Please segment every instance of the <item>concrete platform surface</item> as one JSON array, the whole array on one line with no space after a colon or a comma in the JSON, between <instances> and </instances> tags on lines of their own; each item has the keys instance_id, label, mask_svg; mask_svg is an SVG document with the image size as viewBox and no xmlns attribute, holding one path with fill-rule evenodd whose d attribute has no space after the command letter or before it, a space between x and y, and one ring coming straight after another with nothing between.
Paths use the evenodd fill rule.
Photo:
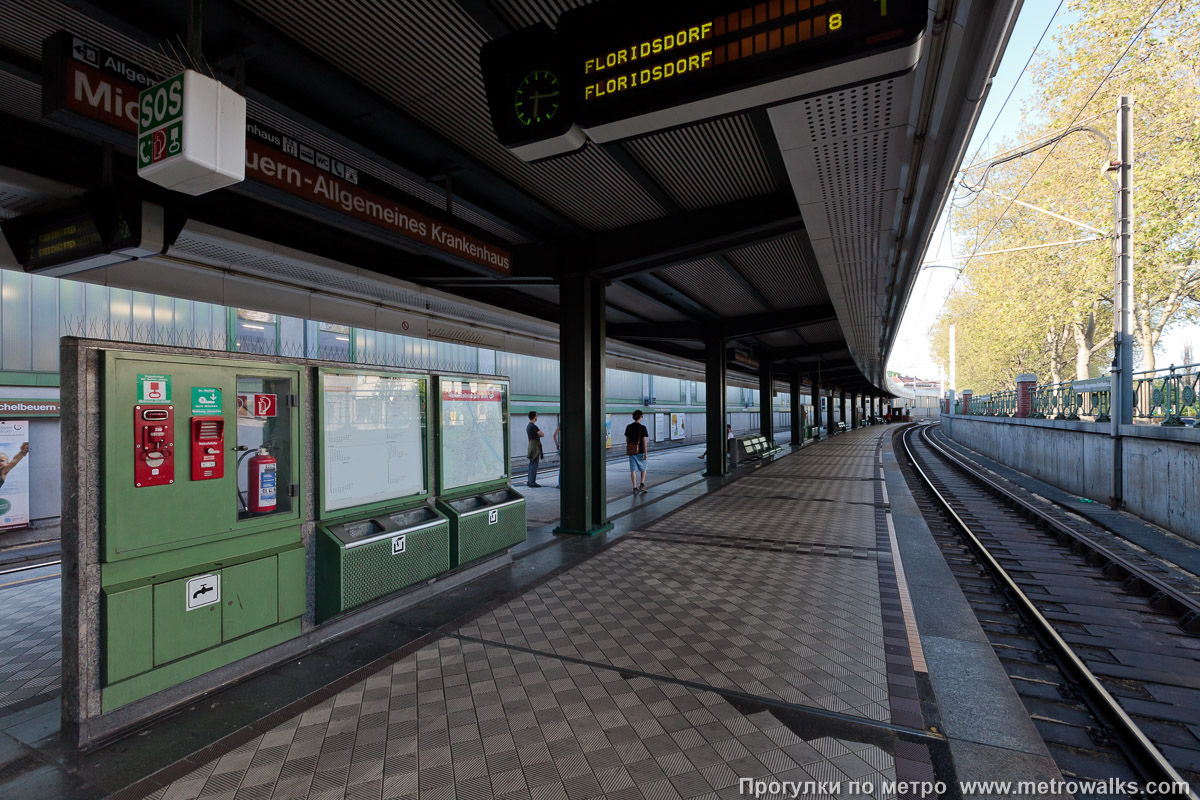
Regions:
<instances>
[{"instance_id":1,"label":"concrete platform surface","mask_svg":"<svg viewBox=\"0 0 1200 800\"><path fill-rule=\"evenodd\" d=\"M678 472L662 468L657 492L610 502L614 531L588 539L552 535L550 523L534 530L504 570L401 614L365 634L246 683L94 754L72 754L55 744L52 702L0 717L0 797L239 798L552 798L915 797L940 780L957 792L957 780L1016 776L1058 774L1005 678L947 572L908 582L905 563L937 565L890 453L890 427L853 431L743 468L728 478L702 478L693 453L674 452Z\"/></svg>"}]
</instances>

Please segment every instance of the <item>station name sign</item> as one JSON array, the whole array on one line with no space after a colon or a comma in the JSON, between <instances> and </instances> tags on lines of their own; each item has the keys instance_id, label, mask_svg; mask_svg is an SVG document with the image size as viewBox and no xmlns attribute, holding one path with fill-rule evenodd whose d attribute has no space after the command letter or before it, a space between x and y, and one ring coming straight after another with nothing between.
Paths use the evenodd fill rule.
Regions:
<instances>
[{"instance_id":1,"label":"station name sign","mask_svg":"<svg viewBox=\"0 0 1200 800\"><path fill-rule=\"evenodd\" d=\"M60 401L56 399L25 399L0 399L0 419L15 418L19 419L49 417L58 417L60 413Z\"/></svg>"},{"instance_id":2,"label":"station name sign","mask_svg":"<svg viewBox=\"0 0 1200 800\"><path fill-rule=\"evenodd\" d=\"M282 134L247 115L246 178L408 239L505 275L511 275L511 254L505 249L463 231L432 216L415 210L397 198L398 193L391 185L303 141ZM79 127L110 139L113 129L130 134L130 150L134 149L138 128L140 90L158 83L158 75L64 30L44 42L43 112L48 118L82 122Z\"/></svg>"},{"instance_id":3,"label":"station name sign","mask_svg":"<svg viewBox=\"0 0 1200 800\"><path fill-rule=\"evenodd\" d=\"M928 20L928 3L921 0L690 0L600 0L564 12L555 31L530 29L486 44L480 56L494 124L501 142L531 160L579 146L584 138L605 142L761 106L907 71L916 63L917 47ZM521 92L525 76L539 71L555 75L557 87L541 81L536 92ZM556 111L522 119L513 111L527 104L532 93L543 110L557 104Z\"/></svg>"}]
</instances>

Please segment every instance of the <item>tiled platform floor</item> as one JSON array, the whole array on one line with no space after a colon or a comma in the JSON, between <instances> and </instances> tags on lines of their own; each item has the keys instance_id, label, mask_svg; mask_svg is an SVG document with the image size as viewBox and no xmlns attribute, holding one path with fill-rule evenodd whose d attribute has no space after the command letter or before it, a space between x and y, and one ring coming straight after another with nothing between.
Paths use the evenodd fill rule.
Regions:
<instances>
[{"instance_id":1,"label":"tiled platform floor","mask_svg":"<svg viewBox=\"0 0 1200 800\"><path fill-rule=\"evenodd\" d=\"M879 430L867 429L793 455L706 496L656 524L620 537L613 545L443 634L434 642L388 663L333 696L319 696L307 710L263 728L217 756L212 749L172 768L173 782L154 791L153 798L526 798L739 798L739 778L807 781L871 781L883 797L882 780L933 778L918 724L897 724L896 702L913 703L912 665L906 647L898 644L891 553L880 547L880 517L863 503L877 500ZM822 472L827 497L800 501L776 496L748 497L736 490L787 480L809 472ZM828 483L831 469L844 471L872 492L837 491L845 482ZM850 795L844 784L835 792L814 787L809 796ZM717 528L698 532L696 524L726 514ZM799 466L812 455L829 463ZM782 545L803 539L823 545Z\"/></svg>"},{"instance_id":2,"label":"tiled platform floor","mask_svg":"<svg viewBox=\"0 0 1200 800\"><path fill-rule=\"evenodd\" d=\"M738 778L771 776L781 781L894 780L894 758L874 745L823 737L806 742L767 711L744 715L720 695L528 653L447 637L152 794L154 800L184 800L197 797L510 798L624 798L737 797Z\"/></svg>"},{"instance_id":3,"label":"tiled platform floor","mask_svg":"<svg viewBox=\"0 0 1200 800\"><path fill-rule=\"evenodd\" d=\"M634 540L620 544L461 628L461 635L648 673L879 720L887 719L886 675L875 563L866 560L718 549L695 544Z\"/></svg>"},{"instance_id":4,"label":"tiled platform floor","mask_svg":"<svg viewBox=\"0 0 1200 800\"><path fill-rule=\"evenodd\" d=\"M61 640L59 583L57 578L43 579L31 578L22 573L15 573L8 577L11 584L0 589L0 640L3 644L0 650L0 718L58 695L61 690Z\"/></svg>"}]
</instances>

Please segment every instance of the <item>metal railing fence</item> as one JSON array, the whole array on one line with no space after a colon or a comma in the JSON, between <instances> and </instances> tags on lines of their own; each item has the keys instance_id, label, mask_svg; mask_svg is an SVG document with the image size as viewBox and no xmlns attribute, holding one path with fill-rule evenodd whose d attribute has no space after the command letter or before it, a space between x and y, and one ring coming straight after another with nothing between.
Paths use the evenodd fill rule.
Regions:
<instances>
[{"instance_id":1,"label":"metal railing fence","mask_svg":"<svg viewBox=\"0 0 1200 800\"><path fill-rule=\"evenodd\" d=\"M1188 364L1134 373L1132 407L1135 424L1158 424L1166 426L1192 426L1200 416L1200 364ZM1106 375L1097 378L1037 385L1031 392L1030 418L1100 422L1111 422L1111 378ZM1012 390L970 397L969 414L973 416L1016 416L1019 392ZM961 398L955 401L955 414L963 414L963 402Z\"/></svg>"}]
</instances>

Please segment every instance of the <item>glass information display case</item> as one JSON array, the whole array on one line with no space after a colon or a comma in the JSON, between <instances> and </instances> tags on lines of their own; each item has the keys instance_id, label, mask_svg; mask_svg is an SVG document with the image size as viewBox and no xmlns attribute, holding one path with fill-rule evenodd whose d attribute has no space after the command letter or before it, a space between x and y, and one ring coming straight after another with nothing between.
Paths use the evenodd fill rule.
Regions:
<instances>
[{"instance_id":1,"label":"glass information display case","mask_svg":"<svg viewBox=\"0 0 1200 800\"><path fill-rule=\"evenodd\" d=\"M447 571L450 567L450 533L448 520L430 505L430 456L428 414L428 376L358 370L322 369L318 371L318 499L320 522L317 527L316 612L319 622Z\"/></svg>"},{"instance_id":2,"label":"glass information display case","mask_svg":"<svg viewBox=\"0 0 1200 800\"><path fill-rule=\"evenodd\" d=\"M437 376L438 509L449 518L452 565L458 566L497 552L525 540L527 527L525 499L508 484L510 475L509 414L509 385L508 380L491 376L444 376Z\"/></svg>"}]
</instances>

